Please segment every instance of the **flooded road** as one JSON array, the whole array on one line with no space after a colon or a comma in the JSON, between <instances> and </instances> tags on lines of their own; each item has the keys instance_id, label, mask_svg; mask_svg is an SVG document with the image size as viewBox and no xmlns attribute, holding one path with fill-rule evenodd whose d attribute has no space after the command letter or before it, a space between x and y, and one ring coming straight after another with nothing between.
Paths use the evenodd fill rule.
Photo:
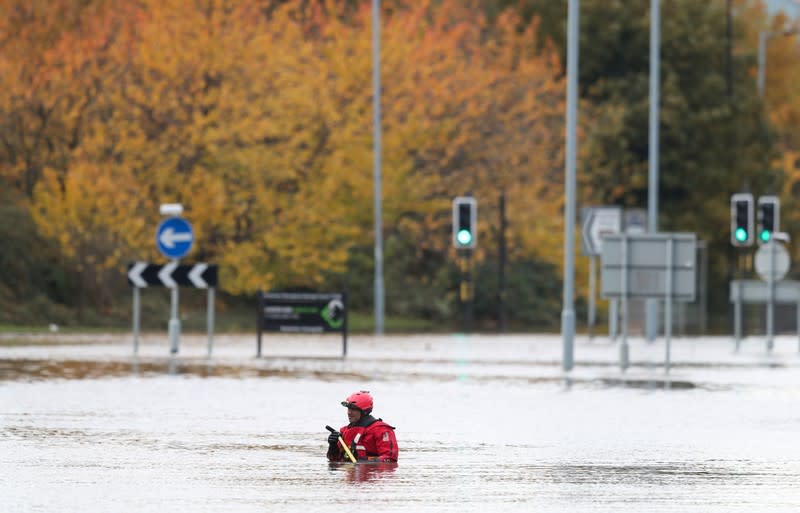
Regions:
<instances>
[{"instance_id":1,"label":"flooded road","mask_svg":"<svg viewBox=\"0 0 800 513\"><path fill-rule=\"evenodd\" d=\"M337 344L311 342L294 346L292 355L278 342L271 349L274 357L254 359L249 342L222 341L212 360L204 359L202 341L187 345L175 359L167 357L164 343L145 346L140 358L132 359L129 345L118 343L0 347L0 512L159 512L171 511L316 512L368 507L381 511L536 511L665 512L800 511L800 364L795 345L777 343L775 355L763 355L756 345L735 356L722 341L689 341L676 345L674 366L667 380L658 365L659 348L632 346L633 367L623 374L614 365L616 350L611 344L586 344L576 349L576 368L567 387L560 369L558 338L430 338L381 341L355 340L347 360L336 358ZM375 414L396 427L401 457L398 465L330 465L325 458L327 425L340 426L347 422L340 400L359 388L370 390L376 399Z\"/></svg>"}]
</instances>

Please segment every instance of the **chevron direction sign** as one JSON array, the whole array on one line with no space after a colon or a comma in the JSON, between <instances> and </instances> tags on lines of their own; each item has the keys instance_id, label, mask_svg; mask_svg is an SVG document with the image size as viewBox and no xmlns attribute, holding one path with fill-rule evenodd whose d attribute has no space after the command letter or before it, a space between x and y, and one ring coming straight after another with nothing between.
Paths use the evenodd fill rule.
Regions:
<instances>
[{"instance_id":1,"label":"chevron direction sign","mask_svg":"<svg viewBox=\"0 0 800 513\"><path fill-rule=\"evenodd\" d=\"M622 208L610 206L608 207L590 207L583 209L582 214L583 219L582 230L582 245L583 253L588 256L598 256L602 254L602 249L603 245L602 236L610 234L617 234L621 232L622 222Z\"/></svg>"},{"instance_id":2,"label":"chevron direction sign","mask_svg":"<svg viewBox=\"0 0 800 513\"><path fill-rule=\"evenodd\" d=\"M209 288L217 286L217 265L203 263L180 265L176 262L171 262L165 265L152 264L145 262L136 262L129 265L127 274L129 285L136 287L161 286L172 288L179 287Z\"/></svg>"}]
</instances>

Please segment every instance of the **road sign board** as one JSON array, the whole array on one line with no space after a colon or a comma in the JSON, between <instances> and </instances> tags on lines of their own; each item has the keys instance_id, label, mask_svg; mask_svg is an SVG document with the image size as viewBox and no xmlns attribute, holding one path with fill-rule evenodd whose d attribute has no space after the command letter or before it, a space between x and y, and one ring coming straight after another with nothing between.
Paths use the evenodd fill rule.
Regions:
<instances>
[{"instance_id":1,"label":"road sign board","mask_svg":"<svg viewBox=\"0 0 800 513\"><path fill-rule=\"evenodd\" d=\"M136 287L161 286L172 288L181 286L199 288L217 287L217 266L205 263L200 263L189 265L178 265L176 261L165 265L152 264L145 262L136 262L129 265L127 275L129 284Z\"/></svg>"},{"instance_id":2,"label":"road sign board","mask_svg":"<svg viewBox=\"0 0 800 513\"><path fill-rule=\"evenodd\" d=\"M631 209L626 209L624 213L624 229L626 233L633 234L646 233L647 214L647 210L643 209L633 208Z\"/></svg>"},{"instance_id":3,"label":"road sign board","mask_svg":"<svg viewBox=\"0 0 800 513\"><path fill-rule=\"evenodd\" d=\"M622 222L622 210L618 207L592 207L583 209L582 238L582 247L584 255L595 256L602 254L602 239L604 235L611 234L620 233Z\"/></svg>"},{"instance_id":4,"label":"road sign board","mask_svg":"<svg viewBox=\"0 0 800 513\"><path fill-rule=\"evenodd\" d=\"M344 295L340 293L309 293L274 292L260 294L260 325L265 330L288 332L310 332L314 333L342 331L345 327L346 312Z\"/></svg>"},{"instance_id":5,"label":"road sign board","mask_svg":"<svg viewBox=\"0 0 800 513\"><path fill-rule=\"evenodd\" d=\"M156 235L156 243L157 247L162 254L168 258L173 259L178 259L186 255L190 250L192 246L194 238L191 224L183 218L176 217L172 217L163 221L158 227Z\"/></svg>"},{"instance_id":6,"label":"road sign board","mask_svg":"<svg viewBox=\"0 0 800 513\"><path fill-rule=\"evenodd\" d=\"M779 281L785 276L790 267L790 260L788 252L783 245L777 242L773 239L770 243L763 245L757 250L754 261L756 271L764 281L769 281L771 273L773 281ZM770 254L774 252L774 257Z\"/></svg>"},{"instance_id":7,"label":"road sign board","mask_svg":"<svg viewBox=\"0 0 800 513\"><path fill-rule=\"evenodd\" d=\"M619 234L606 236L604 240L601 264L601 294L604 298L625 297L665 298L668 294L675 301L694 301L696 285L696 236L692 233L657 233L655 234Z\"/></svg>"},{"instance_id":8,"label":"road sign board","mask_svg":"<svg viewBox=\"0 0 800 513\"><path fill-rule=\"evenodd\" d=\"M285 333L311 333L342 332L342 357L347 355L348 316L347 293L279 292L258 293L258 308L259 306L257 341L257 356L261 357L261 343L262 331L277 331Z\"/></svg>"},{"instance_id":9,"label":"road sign board","mask_svg":"<svg viewBox=\"0 0 800 513\"><path fill-rule=\"evenodd\" d=\"M770 293L768 284L758 280L734 280L730 281L729 299L732 304L738 301L745 303L764 304L769 302ZM800 304L800 282L792 280L783 280L775 283L774 288L773 299L775 303L792 304Z\"/></svg>"}]
</instances>

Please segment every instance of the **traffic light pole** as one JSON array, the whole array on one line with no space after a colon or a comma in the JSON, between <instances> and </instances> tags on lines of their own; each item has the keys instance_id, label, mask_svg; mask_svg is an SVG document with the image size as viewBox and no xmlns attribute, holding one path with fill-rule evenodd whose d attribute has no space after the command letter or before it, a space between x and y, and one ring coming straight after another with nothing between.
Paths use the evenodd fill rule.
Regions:
<instances>
[{"instance_id":1,"label":"traffic light pole","mask_svg":"<svg viewBox=\"0 0 800 513\"><path fill-rule=\"evenodd\" d=\"M739 352L741 343L742 333L742 303L741 298L743 297L743 280L744 278L742 268L742 253L736 247L736 273L738 280L738 296L740 299L734 303L734 325L735 347L735 352Z\"/></svg>"},{"instance_id":2,"label":"traffic light pole","mask_svg":"<svg viewBox=\"0 0 800 513\"><path fill-rule=\"evenodd\" d=\"M742 283L745 273L747 250L753 244L756 233L753 221L754 213L754 203L752 194L748 192L736 193L731 196L731 242L735 252L736 274L738 278L739 297L742 298ZM735 352L739 351L741 343L743 319L741 301L735 301L734 306L734 324Z\"/></svg>"},{"instance_id":3,"label":"traffic light pole","mask_svg":"<svg viewBox=\"0 0 800 513\"><path fill-rule=\"evenodd\" d=\"M461 255L460 262L461 277L460 292L460 298L464 308L464 332L470 334L473 314L473 295L471 260L472 250L464 250Z\"/></svg>"},{"instance_id":4,"label":"traffic light pole","mask_svg":"<svg viewBox=\"0 0 800 513\"><path fill-rule=\"evenodd\" d=\"M769 249L769 265L767 274L768 278L768 298L766 310L766 318L767 335L766 348L768 354L773 350L774 344L773 334L774 332L774 311L775 289L775 278L774 274L775 266L775 242L773 236L767 244Z\"/></svg>"}]
</instances>

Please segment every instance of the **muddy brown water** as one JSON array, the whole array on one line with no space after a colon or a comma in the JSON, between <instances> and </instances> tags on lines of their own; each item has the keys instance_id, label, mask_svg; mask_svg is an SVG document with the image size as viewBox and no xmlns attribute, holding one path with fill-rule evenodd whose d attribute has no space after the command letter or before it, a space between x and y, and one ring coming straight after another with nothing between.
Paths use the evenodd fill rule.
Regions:
<instances>
[{"instance_id":1,"label":"muddy brown water","mask_svg":"<svg viewBox=\"0 0 800 513\"><path fill-rule=\"evenodd\" d=\"M89 358L78 349L70 360L68 348L57 360L19 353L0 355L0 512L77 511L82 513L191 511L294 512L340 511L363 507L384 511L482 512L487 511L711 512L800 511L800 392L794 364L777 368L721 366L711 384L702 378L704 369L676 370L685 386L659 387L658 380L627 379L603 375L579 377L569 386L553 372L496 365L480 373L481 362L471 361L477 371L438 372L448 361L433 362L428 370L416 358L394 361L392 354L376 355L390 371L383 375L365 361L344 366L311 358L260 366L248 359L213 362L187 358ZM396 427L401 451L398 465L329 464L324 457L328 424L339 427L347 421L339 400L358 388L371 390L376 399L375 414Z\"/></svg>"}]
</instances>

